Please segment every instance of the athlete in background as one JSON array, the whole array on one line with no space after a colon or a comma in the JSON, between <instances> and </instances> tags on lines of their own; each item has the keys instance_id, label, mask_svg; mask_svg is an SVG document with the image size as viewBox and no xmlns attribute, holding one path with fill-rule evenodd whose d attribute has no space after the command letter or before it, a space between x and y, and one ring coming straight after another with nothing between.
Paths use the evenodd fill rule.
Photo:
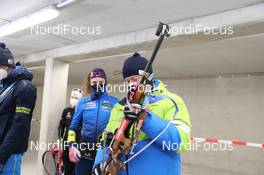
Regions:
<instances>
[{"instance_id":1,"label":"athlete in background","mask_svg":"<svg viewBox=\"0 0 264 175\"><path fill-rule=\"evenodd\" d=\"M106 75L103 69L97 68L90 72L85 80L84 87L86 97L81 98L76 108L72 122L69 130L68 139L70 143L69 156L72 162L76 163L76 175L87 175L91 174L92 169L95 157L97 150L98 139L105 129L109 119L111 111L114 106L118 101L118 99L114 97L109 95L106 91L107 80ZM82 126L81 133L81 137L80 144L76 144L76 132L80 126Z\"/></svg>"},{"instance_id":2,"label":"athlete in background","mask_svg":"<svg viewBox=\"0 0 264 175\"><path fill-rule=\"evenodd\" d=\"M70 106L64 109L62 113L62 115L59 126L59 137L61 142L64 143L67 141L68 133L69 129L72 119L73 113L74 115L75 108L80 98L82 98L82 90L77 88L74 88L71 93L70 102ZM74 175L75 173L75 167L74 163L71 162L69 158L69 152L68 147L63 147L65 148L63 151L63 159L64 175ZM78 143L78 136L77 138L76 137Z\"/></svg>"}]
</instances>

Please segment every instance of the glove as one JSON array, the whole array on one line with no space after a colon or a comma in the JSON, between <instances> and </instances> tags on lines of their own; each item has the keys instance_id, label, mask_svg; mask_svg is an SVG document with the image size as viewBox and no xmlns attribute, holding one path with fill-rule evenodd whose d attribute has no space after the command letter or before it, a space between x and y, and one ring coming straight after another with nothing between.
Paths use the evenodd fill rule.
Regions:
<instances>
[{"instance_id":1,"label":"glove","mask_svg":"<svg viewBox=\"0 0 264 175\"><path fill-rule=\"evenodd\" d=\"M102 146L103 145L105 147L109 146L112 141L114 137L114 134L111 132L107 132L104 137L104 139L102 134L99 139L99 140Z\"/></svg>"},{"instance_id":2,"label":"glove","mask_svg":"<svg viewBox=\"0 0 264 175\"><path fill-rule=\"evenodd\" d=\"M61 139L58 139L56 143L58 144L56 145L62 145L63 143L63 138L59 138Z\"/></svg>"},{"instance_id":3,"label":"glove","mask_svg":"<svg viewBox=\"0 0 264 175\"><path fill-rule=\"evenodd\" d=\"M98 164L98 166L97 164L93 170L92 175L102 175L102 171L103 167L102 169L102 164Z\"/></svg>"},{"instance_id":4,"label":"glove","mask_svg":"<svg viewBox=\"0 0 264 175\"><path fill-rule=\"evenodd\" d=\"M106 146L109 146L112 141L114 137L114 134L112 132L108 132L110 133L107 133L106 140Z\"/></svg>"},{"instance_id":5,"label":"glove","mask_svg":"<svg viewBox=\"0 0 264 175\"><path fill-rule=\"evenodd\" d=\"M69 155L70 161L74 163L78 163L80 161L81 155L80 151L76 148L73 146L72 145L69 149Z\"/></svg>"},{"instance_id":6,"label":"glove","mask_svg":"<svg viewBox=\"0 0 264 175\"><path fill-rule=\"evenodd\" d=\"M131 121L137 121L139 114L145 111L146 110L142 109L140 105L138 104L131 103L130 106L126 106L124 109L125 118Z\"/></svg>"}]
</instances>

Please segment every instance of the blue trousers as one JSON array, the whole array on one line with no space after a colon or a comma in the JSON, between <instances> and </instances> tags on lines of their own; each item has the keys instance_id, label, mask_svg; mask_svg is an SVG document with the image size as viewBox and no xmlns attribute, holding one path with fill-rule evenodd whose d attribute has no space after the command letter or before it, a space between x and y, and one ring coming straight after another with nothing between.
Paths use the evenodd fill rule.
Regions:
<instances>
[{"instance_id":1,"label":"blue trousers","mask_svg":"<svg viewBox=\"0 0 264 175\"><path fill-rule=\"evenodd\" d=\"M81 158L80 162L75 165L75 175L91 175L92 170L93 168L94 160L89 160L82 158Z\"/></svg>"},{"instance_id":2,"label":"blue trousers","mask_svg":"<svg viewBox=\"0 0 264 175\"><path fill-rule=\"evenodd\" d=\"M20 175L21 173L21 166L22 158L24 154L25 153L20 153L22 154L15 154L11 155L11 156L8 160L4 167L1 175Z\"/></svg>"}]
</instances>

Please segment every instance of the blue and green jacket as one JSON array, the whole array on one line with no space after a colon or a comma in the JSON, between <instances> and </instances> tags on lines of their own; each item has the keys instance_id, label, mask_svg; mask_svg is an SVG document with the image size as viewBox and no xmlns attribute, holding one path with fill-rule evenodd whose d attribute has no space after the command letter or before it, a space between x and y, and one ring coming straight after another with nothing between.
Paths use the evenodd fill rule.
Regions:
<instances>
[{"instance_id":1,"label":"blue and green jacket","mask_svg":"<svg viewBox=\"0 0 264 175\"><path fill-rule=\"evenodd\" d=\"M156 79L154 83L154 88L151 95L149 97L149 103L147 106L147 115L141 132L139 138L139 140L134 149L134 154L139 151L164 130L164 129L168 124L168 128L165 131L156 141L140 154L129 162L126 170L120 172L118 175L127 175L125 174L134 175L148 175L152 174L159 175L181 175L181 158L180 154L188 149L188 145L190 141L191 124L188 111L182 98L168 91L162 82ZM110 132L114 132L119 127L124 115L123 111L124 107L122 103L117 103L112 111L107 128ZM97 152L96 160L94 166L102 162L102 158L108 154L106 149L103 151L101 150ZM174 102L176 102L178 109L177 115L175 116L176 107ZM124 159L128 159L134 155L130 154ZM168 122L173 119L169 125Z\"/></svg>"}]
</instances>

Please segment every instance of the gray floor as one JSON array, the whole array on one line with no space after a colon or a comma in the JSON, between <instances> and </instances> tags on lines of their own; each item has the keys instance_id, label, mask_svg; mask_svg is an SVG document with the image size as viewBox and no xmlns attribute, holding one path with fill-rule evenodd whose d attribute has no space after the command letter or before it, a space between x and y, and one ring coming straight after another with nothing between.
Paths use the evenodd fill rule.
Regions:
<instances>
[{"instance_id":1,"label":"gray floor","mask_svg":"<svg viewBox=\"0 0 264 175\"><path fill-rule=\"evenodd\" d=\"M243 147L237 147L231 152L222 152L190 151L182 155L182 175L213 175L211 174L218 175L262 175L264 171L263 163L255 160L259 160L264 157L264 153L262 149L258 149ZM37 151L30 151L26 153L26 154L23 160L22 169L22 175L38 175L39 173L37 170ZM255 165L255 169L251 168L253 162ZM228 155L229 158L222 158ZM241 159L241 155L244 157ZM224 166L218 166L222 164Z\"/></svg>"}]
</instances>

